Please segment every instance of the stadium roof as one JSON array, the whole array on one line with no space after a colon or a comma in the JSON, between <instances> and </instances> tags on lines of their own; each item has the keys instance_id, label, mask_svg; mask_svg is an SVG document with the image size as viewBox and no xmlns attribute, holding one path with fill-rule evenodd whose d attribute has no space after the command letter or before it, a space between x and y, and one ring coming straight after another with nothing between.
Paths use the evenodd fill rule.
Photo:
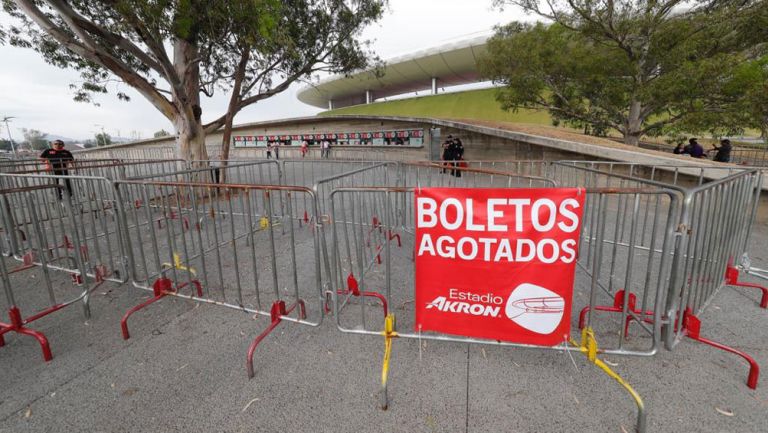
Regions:
<instances>
[{"instance_id":1,"label":"stadium roof","mask_svg":"<svg viewBox=\"0 0 768 433\"><path fill-rule=\"evenodd\" d=\"M485 53L488 35L483 35L457 41L387 60L382 74L376 75L373 70L361 71L348 77L337 75L322 80L317 84L306 86L298 92L298 99L307 104L322 108L336 108L371 102L375 99L431 89L434 94L438 88L478 82L480 78L476 64L478 57Z\"/></svg>"}]
</instances>

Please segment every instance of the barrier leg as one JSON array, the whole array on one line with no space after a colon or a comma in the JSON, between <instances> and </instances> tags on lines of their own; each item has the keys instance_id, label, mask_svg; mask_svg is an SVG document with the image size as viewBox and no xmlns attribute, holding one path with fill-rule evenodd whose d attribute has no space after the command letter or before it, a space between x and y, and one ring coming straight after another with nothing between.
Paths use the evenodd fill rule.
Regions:
<instances>
[{"instance_id":1,"label":"barrier leg","mask_svg":"<svg viewBox=\"0 0 768 433\"><path fill-rule=\"evenodd\" d=\"M293 309L297 306L299 307L299 319L303 319L306 318L306 308L303 300L299 299L298 301L287 308L282 300L274 302L271 308L270 313L271 322L268 328L256 337L249 347L247 353L246 366L249 380L254 377L253 358L256 347L281 323L282 317L291 313Z\"/></svg>"},{"instance_id":2,"label":"barrier leg","mask_svg":"<svg viewBox=\"0 0 768 433\"><path fill-rule=\"evenodd\" d=\"M694 340L739 356L746 360L750 366L747 382L749 389L756 389L759 376L759 366L755 360L749 355L744 352L723 344L701 337L700 332L701 323L700 319L693 314L690 309L686 309L683 319L683 326L686 332L686 336Z\"/></svg>"},{"instance_id":3,"label":"barrier leg","mask_svg":"<svg viewBox=\"0 0 768 433\"><path fill-rule=\"evenodd\" d=\"M628 391L635 402L638 411L637 415L636 428L637 433L645 433L647 420L647 412L643 401L640 395L622 378L601 360L597 358L598 348L593 330L589 327L582 330L581 339L581 343L576 343L572 339L570 343L580 348L580 353L586 354L588 360L594 364L609 376L615 380L624 388Z\"/></svg>"},{"instance_id":4,"label":"barrier leg","mask_svg":"<svg viewBox=\"0 0 768 433\"><path fill-rule=\"evenodd\" d=\"M126 340L130 338L127 323L129 317L136 312L144 308L161 299L171 293L172 285L172 280L163 277L156 280L153 284L153 289L154 297L140 304L135 306L126 312L124 316L121 319L121 328L123 339Z\"/></svg>"},{"instance_id":5,"label":"barrier leg","mask_svg":"<svg viewBox=\"0 0 768 433\"><path fill-rule=\"evenodd\" d=\"M758 289L762 291L762 295L760 303L760 307L764 309L768 308L768 288L756 284L743 282L738 282L739 273L739 269L731 265L728 265L726 269L725 277L727 285L734 286L752 288Z\"/></svg>"},{"instance_id":6,"label":"barrier leg","mask_svg":"<svg viewBox=\"0 0 768 433\"><path fill-rule=\"evenodd\" d=\"M397 333L395 330L395 318L394 314L390 314L385 317L385 326L382 334L385 338L385 350L382 364L381 381L381 406L382 410L388 410L388 379L389 365L391 357L392 343L392 338L397 337Z\"/></svg>"},{"instance_id":7,"label":"barrier leg","mask_svg":"<svg viewBox=\"0 0 768 433\"><path fill-rule=\"evenodd\" d=\"M43 333L24 327L24 321L21 316L20 310L13 305L8 312L10 324L0 323L0 346L4 346L4 341L2 334L9 332L14 332L32 337L36 339L40 345L43 355L43 359L47 362L51 361L53 357L50 348L49 342Z\"/></svg>"}]
</instances>

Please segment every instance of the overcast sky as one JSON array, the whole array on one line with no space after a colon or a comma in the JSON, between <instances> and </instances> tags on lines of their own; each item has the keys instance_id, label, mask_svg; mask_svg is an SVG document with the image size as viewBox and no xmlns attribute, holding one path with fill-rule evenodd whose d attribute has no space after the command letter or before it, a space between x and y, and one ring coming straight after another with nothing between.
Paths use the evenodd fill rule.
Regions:
<instances>
[{"instance_id":1,"label":"overcast sky","mask_svg":"<svg viewBox=\"0 0 768 433\"><path fill-rule=\"evenodd\" d=\"M10 124L12 137L19 142L22 138L20 128L36 129L52 134L79 139L91 138L96 131L103 129L112 136L130 137L137 134L144 138L151 137L154 132L163 129L173 132L172 125L140 95L123 84L120 89L131 96L131 102L118 101L113 92L98 97L99 108L92 104L74 102L68 85L79 80L78 74L46 64L35 51L0 45L0 117L15 116ZM493 26L515 20L532 20L515 9L500 11L491 9L491 0L390 0L389 9L378 23L365 30L363 39L374 39L374 49L384 60L462 38L490 32ZM296 98L296 92L302 85L294 85L283 93L245 109L236 116L235 123L241 123L300 116L312 115L322 110L301 103ZM227 96L219 95L203 102L203 121L220 116L226 107ZM7 132L3 124L0 137L7 138Z\"/></svg>"}]
</instances>

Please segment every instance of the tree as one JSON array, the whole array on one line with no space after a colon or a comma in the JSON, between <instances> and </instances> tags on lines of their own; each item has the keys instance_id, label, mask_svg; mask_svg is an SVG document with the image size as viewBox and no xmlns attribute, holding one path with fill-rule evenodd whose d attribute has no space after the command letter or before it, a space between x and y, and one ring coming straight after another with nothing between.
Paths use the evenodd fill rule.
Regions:
<instances>
[{"instance_id":1,"label":"tree","mask_svg":"<svg viewBox=\"0 0 768 433\"><path fill-rule=\"evenodd\" d=\"M10 140L4 139L0 139L0 150L7 151L12 151L13 149L12 143Z\"/></svg>"},{"instance_id":2,"label":"tree","mask_svg":"<svg viewBox=\"0 0 768 433\"><path fill-rule=\"evenodd\" d=\"M48 140L46 138L47 134L35 129L31 129L23 128L22 133L24 137L24 141L22 145L29 149L34 150L43 150L48 148L49 146Z\"/></svg>"},{"instance_id":3,"label":"tree","mask_svg":"<svg viewBox=\"0 0 768 433\"><path fill-rule=\"evenodd\" d=\"M116 0L105 2L82 0L3 0L4 7L18 22L5 32L11 44L36 49L50 64L79 71L83 80L76 93L76 100L90 101L94 93L107 93L107 83L117 80L134 88L174 125L180 155L186 159L206 159L205 135L225 126L229 129L235 114L247 106L285 90L292 82L309 77L319 71L348 72L366 65L368 58L364 43L357 40L362 28L380 18L386 0L184 0L174 1ZM211 97L216 89L232 92L227 112L207 124L202 123L201 93ZM118 92L117 97L127 99L126 94Z\"/></svg>"},{"instance_id":4,"label":"tree","mask_svg":"<svg viewBox=\"0 0 768 433\"><path fill-rule=\"evenodd\" d=\"M103 132L99 133L95 133L95 141L98 147L108 146L112 144L112 140L111 136L107 133Z\"/></svg>"},{"instance_id":5,"label":"tree","mask_svg":"<svg viewBox=\"0 0 768 433\"><path fill-rule=\"evenodd\" d=\"M600 129L608 127L619 131L627 144L637 145L644 134L656 134L693 116L720 112L727 96L722 85L729 81L737 65L754 58L765 50L766 32L764 28L755 28L764 18L767 0L717 0L696 2L688 11L677 10L684 4L683 0L621 0L608 2L592 0L553 0L541 5L538 0L495 0L496 5L512 4L552 21L551 25L530 25L514 23L499 29L488 45L488 55L481 63L481 69L486 76L507 86L497 95L504 108L531 107L547 109L556 118L570 122L589 124Z\"/></svg>"},{"instance_id":6,"label":"tree","mask_svg":"<svg viewBox=\"0 0 768 433\"><path fill-rule=\"evenodd\" d=\"M732 103L726 106L728 115L722 117L716 125L722 128L731 128L735 125L759 130L767 147L768 145L768 55L752 61L743 63L737 66L735 74L726 86L733 96Z\"/></svg>"},{"instance_id":7,"label":"tree","mask_svg":"<svg viewBox=\"0 0 768 433\"><path fill-rule=\"evenodd\" d=\"M167 131L163 129L161 129L153 134L154 139L155 138L158 138L170 136L170 133Z\"/></svg>"}]
</instances>

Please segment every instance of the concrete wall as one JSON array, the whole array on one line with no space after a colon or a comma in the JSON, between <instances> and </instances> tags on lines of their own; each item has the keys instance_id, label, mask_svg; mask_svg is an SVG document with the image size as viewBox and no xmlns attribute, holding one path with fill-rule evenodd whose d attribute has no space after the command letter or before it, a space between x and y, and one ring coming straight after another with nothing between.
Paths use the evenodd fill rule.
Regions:
<instances>
[{"instance_id":1,"label":"concrete wall","mask_svg":"<svg viewBox=\"0 0 768 433\"><path fill-rule=\"evenodd\" d=\"M337 116L333 117L309 117L240 125L234 128L233 135L285 135L398 130L403 129L424 129L424 145L416 147L400 146L337 146L332 149L332 157L341 159L410 161L417 160L428 160L431 155L440 155L439 145L449 134L460 137L465 147L465 160L566 160L613 161L632 162L638 164L680 166L681 161L663 153L651 154L536 136L448 120L371 116ZM94 157L137 158L141 157L162 158L175 158L175 137L165 137L79 152L80 157ZM697 161L692 159L684 164L705 168L704 177L708 179L716 179L729 175L728 171L720 169L724 166L710 161ZM231 158L266 158L265 148L233 148L231 150ZM686 186L695 186L698 182L699 168L690 169L679 168L677 183ZM220 157L221 131L208 135L206 142L212 159ZM300 158L298 147L283 147L280 153L280 158ZM768 201L763 199L758 220L764 223L768 220ZM653 176L663 182L672 182L674 174L662 170ZM440 129L440 140L436 142L437 149L432 149L432 132ZM319 148L311 148L309 157L319 158ZM768 176L764 176L763 194L768 194Z\"/></svg>"},{"instance_id":2,"label":"concrete wall","mask_svg":"<svg viewBox=\"0 0 768 433\"><path fill-rule=\"evenodd\" d=\"M465 147L465 160L542 160L585 159L594 160L598 158L575 151L557 148L557 143L550 146L532 143L523 136L513 138L490 134L486 131L469 130L456 124L445 125L422 119L399 119L346 116L341 118L329 117L313 117L240 125L234 129L233 135L289 135L323 133L362 132L369 131L373 132L406 129L422 129L425 133L423 146L336 146L332 149L333 157L348 159L405 160L429 160L431 155L440 155L439 144L450 135L460 137ZM129 149L152 149L165 148L170 152L175 145L175 137L171 136L102 148L82 151L86 154L119 157L133 153ZM265 148L231 148L230 158L266 158ZM220 131L206 136L206 143L211 159L219 158L222 135ZM298 147L282 147L280 155L284 158L299 157ZM436 143L437 149L431 149L433 128L439 128L440 138ZM319 157L319 149L310 147L310 157ZM158 152L152 152L152 156L157 157Z\"/></svg>"}]
</instances>

